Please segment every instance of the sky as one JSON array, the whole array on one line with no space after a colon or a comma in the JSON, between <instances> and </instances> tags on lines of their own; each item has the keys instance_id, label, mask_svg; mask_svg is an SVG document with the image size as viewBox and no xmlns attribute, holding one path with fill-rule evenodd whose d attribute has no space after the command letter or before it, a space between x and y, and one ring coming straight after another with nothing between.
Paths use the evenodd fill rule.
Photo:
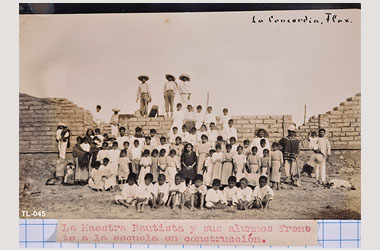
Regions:
<instances>
[{"instance_id":1,"label":"sky","mask_svg":"<svg viewBox=\"0 0 380 250\"><path fill-rule=\"evenodd\" d=\"M117 14L85 15L20 15L19 32L20 60L19 91L38 97L65 97L84 108L94 111L97 104L101 104L106 117L110 117L113 108L120 108L122 113L132 113L137 110L136 93L139 82L137 76L144 73L150 76L149 82L152 92L152 104L164 107L163 88L166 73L170 73L178 77L182 72L191 75L190 85L193 105L205 105L208 91L215 115L220 115L224 107L229 108L231 115L292 115L297 125L303 124L305 103L307 107L307 117L327 112L347 98L360 92L360 10L319 10L315 11L283 11L204 13ZM269 23L268 19L272 15L276 18L302 18L306 16L325 22L324 24L304 23ZM350 23L326 23L326 13L331 11L339 18L350 18ZM252 23L253 16L264 21L263 23Z\"/></svg>"}]
</instances>

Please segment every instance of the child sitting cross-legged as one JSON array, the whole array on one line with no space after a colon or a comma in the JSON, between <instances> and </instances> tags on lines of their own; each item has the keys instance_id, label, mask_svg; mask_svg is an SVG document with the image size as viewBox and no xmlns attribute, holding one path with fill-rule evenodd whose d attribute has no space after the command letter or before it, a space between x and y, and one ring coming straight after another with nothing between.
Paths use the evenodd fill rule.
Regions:
<instances>
[{"instance_id":1,"label":"child sitting cross-legged","mask_svg":"<svg viewBox=\"0 0 380 250\"><path fill-rule=\"evenodd\" d=\"M127 184L123 184L121 194L119 194L115 196L115 200L117 204L120 204L128 208L129 206L133 206L135 204L137 196L137 191L139 187L136 184L136 174L131 172L128 176L127 180Z\"/></svg>"},{"instance_id":2,"label":"child sitting cross-legged","mask_svg":"<svg viewBox=\"0 0 380 250\"><path fill-rule=\"evenodd\" d=\"M236 186L236 177L234 176L230 176L228 179L228 186L223 189L223 193L226 199L227 205L229 207L236 208L237 204L237 199L239 190Z\"/></svg>"},{"instance_id":3,"label":"child sitting cross-legged","mask_svg":"<svg viewBox=\"0 0 380 250\"><path fill-rule=\"evenodd\" d=\"M249 206L252 198L252 190L249 186L248 188L248 181L245 177L240 179L240 188L237 194L237 198L238 200L237 205L237 209L240 210L245 210L250 207Z\"/></svg>"},{"instance_id":4,"label":"child sitting cross-legged","mask_svg":"<svg viewBox=\"0 0 380 250\"><path fill-rule=\"evenodd\" d=\"M180 173L175 174L175 178L174 183L171 184L169 188L169 207L171 204L173 210L177 209L178 207L182 210L184 207L184 202L185 200L184 193L186 190L186 185Z\"/></svg>"},{"instance_id":5,"label":"child sitting cross-legged","mask_svg":"<svg viewBox=\"0 0 380 250\"><path fill-rule=\"evenodd\" d=\"M207 191L205 200L206 202L206 207L210 209L222 209L226 207L226 203L225 198L222 191L219 189L221 185L221 183L220 179L214 179L212 183L212 188Z\"/></svg>"},{"instance_id":6,"label":"child sitting cross-legged","mask_svg":"<svg viewBox=\"0 0 380 250\"><path fill-rule=\"evenodd\" d=\"M163 206L167 203L169 194L169 185L170 184L166 183L166 178L165 174L159 174L158 177L158 181L155 185L155 189L157 190L157 197L155 207L158 208L161 206Z\"/></svg>"},{"instance_id":7,"label":"child sitting cross-legged","mask_svg":"<svg viewBox=\"0 0 380 250\"><path fill-rule=\"evenodd\" d=\"M206 193L207 193L207 189L206 185L203 184L203 177L201 174L197 174L194 179L194 184L192 184L189 188L189 192L191 196L191 205L190 210L194 210L195 207L199 207L201 211L202 210L203 210L204 205L204 201Z\"/></svg>"},{"instance_id":8,"label":"child sitting cross-legged","mask_svg":"<svg viewBox=\"0 0 380 250\"><path fill-rule=\"evenodd\" d=\"M269 205L273 198L274 194L272 188L268 185L267 178L266 176L260 176L259 181L259 185L257 186L256 187L252 193L252 200L250 206L251 208L255 208L262 209L269 208Z\"/></svg>"},{"instance_id":9,"label":"child sitting cross-legged","mask_svg":"<svg viewBox=\"0 0 380 250\"><path fill-rule=\"evenodd\" d=\"M137 198L136 207L138 212L143 213L145 209L145 206L149 204L150 203L153 208L153 204L155 204L156 192L154 185L152 184L153 176L151 173L147 173L144 178L144 182L140 183L137 190Z\"/></svg>"}]
</instances>

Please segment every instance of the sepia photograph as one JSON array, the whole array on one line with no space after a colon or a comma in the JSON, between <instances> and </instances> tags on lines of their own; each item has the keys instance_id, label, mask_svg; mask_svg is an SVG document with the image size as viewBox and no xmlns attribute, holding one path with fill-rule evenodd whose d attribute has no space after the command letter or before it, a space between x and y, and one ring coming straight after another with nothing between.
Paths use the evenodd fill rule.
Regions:
<instances>
[{"instance_id":1,"label":"sepia photograph","mask_svg":"<svg viewBox=\"0 0 380 250\"><path fill-rule=\"evenodd\" d=\"M361 9L348 7L276 9L233 11L205 11L200 3L190 11L184 11L187 4L177 4L177 11L149 11L149 4L134 6L139 13L128 11L93 13L82 13L80 4L72 4L73 12L67 12L67 4L20 4L19 25L19 218L67 219L254 220L313 220L322 219L361 220ZM108 4L93 4L98 10ZM134 9L125 3L125 10Z\"/></svg>"}]
</instances>

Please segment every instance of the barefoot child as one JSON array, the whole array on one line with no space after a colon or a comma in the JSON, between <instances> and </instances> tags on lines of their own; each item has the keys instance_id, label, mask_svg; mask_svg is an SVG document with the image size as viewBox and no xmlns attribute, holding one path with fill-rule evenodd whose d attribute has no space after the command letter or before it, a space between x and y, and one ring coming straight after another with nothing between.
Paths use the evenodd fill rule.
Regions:
<instances>
[{"instance_id":1,"label":"barefoot child","mask_svg":"<svg viewBox=\"0 0 380 250\"><path fill-rule=\"evenodd\" d=\"M203 174L203 168L206 158L207 154L211 148L210 142L209 144L208 142L208 138L206 134L202 134L201 139L201 143L199 144L195 147L196 149L195 151L198 158L198 165L197 174Z\"/></svg>"},{"instance_id":2,"label":"barefoot child","mask_svg":"<svg viewBox=\"0 0 380 250\"><path fill-rule=\"evenodd\" d=\"M198 209L203 210L205 196L207 192L207 188L203 183L203 176L199 174L197 174L194 179L194 184L192 184L189 188L189 192L191 196L191 206L190 210L194 210L195 207L200 208Z\"/></svg>"},{"instance_id":3,"label":"barefoot child","mask_svg":"<svg viewBox=\"0 0 380 250\"><path fill-rule=\"evenodd\" d=\"M205 199L206 202L205 207L209 209L222 209L226 207L226 201L222 191L220 190L220 186L221 184L220 179L214 179L212 183L212 188L207 191Z\"/></svg>"},{"instance_id":4,"label":"barefoot child","mask_svg":"<svg viewBox=\"0 0 380 250\"><path fill-rule=\"evenodd\" d=\"M179 208L182 210L184 207L184 200L185 202L184 192L186 191L186 187L185 182L184 183L180 173L178 173L175 175L175 179L174 183L171 184L169 188L169 205L173 206L172 207L172 210Z\"/></svg>"},{"instance_id":5,"label":"barefoot child","mask_svg":"<svg viewBox=\"0 0 380 250\"><path fill-rule=\"evenodd\" d=\"M140 169L139 163L141 158L141 148L139 140L135 139L137 140L134 140L133 145L130 152L131 152L132 169L131 169L133 173L135 173L138 177Z\"/></svg>"},{"instance_id":6,"label":"barefoot child","mask_svg":"<svg viewBox=\"0 0 380 250\"><path fill-rule=\"evenodd\" d=\"M158 176L160 171L158 168L158 164L159 156L158 158L159 153L157 149L153 149L151 155L151 159L152 163L151 168L151 172L153 176L153 181L151 181L155 184L158 180Z\"/></svg>"},{"instance_id":7,"label":"barefoot child","mask_svg":"<svg viewBox=\"0 0 380 250\"><path fill-rule=\"evenodd\" d=\"M242 178L240 181L240 187L239 191L237 195L238 202L237 203L237 209L240 210L244 210L248 209L249 206L252 198L252 190L249 186L248 188L248 182L246 178Z\"/></svg>"},{"instance_id":8,"label":"barefoot child","mask_svg":"<svg viewBox=\"0 0 380 250\"><path fill-rule=\"evenodd\" d=\"M273 190L270 188L267 182L267 177L262 175L259 179L259 186L256 187L252 193L252 199L251 204L250 204L252 208L256 208L261 209L269 208L269 205L273 198L274 194Z\"/></svg>"},{"instance_id":9,"label":"barefoot child","mask_svg":"<svg viewBox=\"0 0 380 250\"><path fill-rule=\"evenodd\" d=\"M147 173L144 177L144 182L142 182L139 186L137 190L137 198L136 207L138 212L143 213L145 209L145 206L151 203L152 205L155 204L156 195L156 191L154 186L152 183L153 177L151 173Z\"/></svg>"},{"instance_id":10,"label":"barefoot child","mask_svg":"<svg viewBox=\"0 0 380 250\"><path fill-rule=\"evenodd\" d=\"M270 165L270 161L269 150L265 148L263 151L263 155L260 160L260 174L266 176L268 176L269 172Z\"/></svg>"},{"instance_id":11,"label":"barefoot child","mask_svg":"<svg viewBox=\"0 0 380 250\"><path fill-rule=\"evenodd\" d=\"M131 165L130 160L127 156L127 152L122 150L120 153L120 157L118 163L118 176L119 184L124 184L129 180L127 179L130 173L130 169Z\"/></svg>"},{"instance_id":12,"label":"barefoot child","mask_svg":"<svg viewBox=\"0 0 380 250\"><path fill-rule=\"evenodd\" d=\"M159 150L158 165L158 170L159 174L165 174L166 168L167 168L167 164L166 149L162 148L163 149Z\"/></svg>"},{"instance_id":13,"label":"barefoot child","mask_svg":"<svg viewBox=\"0 0 380 250\"><path fill-rule=\"evenodd\" d=\"M120 204L128 208L129 206L133 206L136 201L137 195L137 191L139 187L136 184L136 176L134 173L130 173L127 178L127 184L123 185L121 194L119 194L115 196L115 200L117 204Z\"/></svg>"},{"instance_id":14,"label":"barefoot child","mask_svg":"<svg viewBox=\"0 0 380 250\"><path fill-rule=\"evenodd\" d=\"M276 188L276 190L279 190L279 186L281 174L281 168L284 162L283 161L283 157L282 153L279 149L279 143L275 142L272 145L273 150L270 153L271 162L270 175L270 180L272 184L272 188Z\"/></svg>"},{"instance_id":15,"label":"barefoot child","mask_svg":"<svg viewBox=\"0 0 380 250\"><path fill-rule=\"evenodd\" d=\"M73 163L72 162L68 162L70 163L67 163L66 168L66 172L64 178L63 184L66 185L74 185L74 175L75 175L74 173L75 167Z\"/></svg>"},{"instance_id":16,"label":"barefoot child","mask_svg":"<svg viewBox=\"0 0 380 250\"><path fill-rule=\"evenodd\" d=\"M166 183L166 178L164 174L159 174L158 177L158 181L155 185L155 189L157 190L157 198L155 206L158 208L161 206L163 206L167 203L169 195L169 185L170 184Z\"/></svg>"},{"instance_id":17,"label":"barefoot child","mask_svg":"<svg viewBox=\"0 0 380 250\"><path fill-rule=\"evenodd\" d=\"M237 205L237 199L239 190L236 186L236 177L234 176L230 176L228 179L228 186L223 189L223 193L226 199L227 205L227 206L232 207L236 207Z\"/></svg>"},{"instance_id":18,"label":"barefoot child","mask_svg":"<svg viewBox=\"0 0 380 250\"><path fill-rule=\"evenodd\" d=\"M171 149L169 155L167 158L167 167L165 171L166 180L170 186L175 180L175 176L180 170L180 166L179 162L176 157L176 152L173 148L172 151Z\"/></svg>"},{"instance_id":19,"label":"barefoot child","mask_svg":"<svg viewBox=\"0 0 380 250\"><path fill-rule=\"evenodd\" d=\"M231 152L231 144L227 144L226 147L226 151L224 154L222 163L221 180L221 184L224 186L228 184L229 183L228 180L233 174L233 155Z\"/></svg>"},{"instance_id":20,"label":"barefoot child","mask_svg":"<svg viewBox=\"0 0 380 250\"><path fill-rule=\"evenodd\" d=\"M211 188L212 186L212 172L213 164L212 157L215 152L216 152L214 149L210 149L205 161L203 169L204 184L208 187Z\"/></svg>"},{"instance_id":21,"label":"barefoot child","mask_svg":"<svg viewBox=\"0 0 380 250\"><path fill-rule=\"evenodd\" d=\"M151 171L152 159L151 159L149 150L146 149L143 153L140 162L140 171L138 180L138 184L141 185L145 180L145 178L146 174L151 173ZM152 174L152 180L150 181L153 181L153 176Z\"/></svg>"},{"instance_id":22,"label":"barefoot child","mask_svg":"<svg viewBox=\"0 0 380 250\"><path fill-rule=\"evenodd\" d=\"M195 118L192 105L188 104L190 105L187 105L187 112L185 112L185 124L183 125L186 125L185 129L186 133L187 131L188 133L187 128L191 129L189 128L195 127Z\"/></svg>"},{"instance_id":23,"label":"barefoot child","mask_svg":"<svg viewBox=\"0 0 380 250\"><path fill-rule=\"evenodd\" d=\"M103 164L99 167L99 170L103 172L104 188L105 191L113 191L116 184L116 176L114 176L113 171L113 167L109 165L109 160L108 158L104 158L103 160Z\"/></svg>"},{"instance_id":24,"label":"barefoot child","mask_svg":"<svg viewBox=\"0 0 380 250\"><path fill-rule=\"evenodd\" d=\"M221 147L218 143L216 146L216 151L212 156L213 167L212 168L212 179L220 179L222 175L222 164L224 155L222 151Z\"/></svg>"},{"instance_id":25,"label":"barefoot child","mask_svg":"<svg viewBox=\"0 0 380 250\"><path fill-rule=\"evenodd\" d=\"M234 156L233 154L233 162L234 168L233 172L237 179L239 180L246 177L246 172L245 168L246 162L246 157L243 153L243 148L242 146L238 146L237 148L237 152Z\"/></svg>"},{"instance_id":26,"label":"barefoot child","mask_svg":"<svg viewBox=\"0 0 380 250\"><path fill-rule=\"evenodd\" d=\"M260 166L261 166L260 162L260 158L257 154L257 147L255 146L253 146L251 150L251 153L247 158L248 171L247 175L248 185L252 187L254 187L258 185L258 181L260 176Z\"/></svg>"}]
</instances>

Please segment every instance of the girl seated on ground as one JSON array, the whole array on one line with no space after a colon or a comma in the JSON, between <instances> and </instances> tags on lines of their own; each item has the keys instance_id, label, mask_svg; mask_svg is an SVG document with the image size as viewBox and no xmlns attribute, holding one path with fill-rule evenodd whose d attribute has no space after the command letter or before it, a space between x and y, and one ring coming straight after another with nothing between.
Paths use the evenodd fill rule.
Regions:
<instances>
[{"instance_id":1,"label":"girl seated on ground","mask_svg":"<svg viewBox=\"0 0 380 250\"><path fill-rule=\"evenodd\" d=\"M121 194L119 194L115 196L115 200L117 204L120 204L128 208L129 207L134 205L136 201L137 195L137 191L139 187L136 184L136 174L132 173L128 174L127 182L128 183L123 185Z\"/></svg>"},{"instance_id":2,"label":"girl seated on ground","mask_svg":"<svg viewBox=\"0 0 380 250\"><path fill-rule=\"evenodd\" d=\"M136 203L136 207L138 212L143 213L146 205L151 204L153 209L156 202L155 200L156 198L156 191L154 185L152 184L153 176L151 173L147 173L144 177L144 182L143 182L138 186L137 193L136 197L137 197Z\"/></svg>"},{"instance_id":3,"label":"girl seated on ground","mask_svg":"<svg viewBox=\"0 0 380 250\"><path fill-rule=\"evenodd\" d=\"M208 209L222 209L226 207L226 203L225 198L222 191L219 189L221 184L221 183L220 179L214 179L212 183L212 188L207 191L205 199L206 203L207 204L205 204Z\"/></svg>"},{"instance_id":4,"label":"girl seated on ground","mask_svg":"<svg viewBox=\"0 0 380 250\"><path fill-rule=\"evenodd\" d=\"M104 190L104 186L103 171L99 169L101 165L100 161L95 161L93 165L93 167L92 171L90 175L90 178L88 182L88 186L92 189L96 191L102 191Z\"/></svg>"}]
</instances>

